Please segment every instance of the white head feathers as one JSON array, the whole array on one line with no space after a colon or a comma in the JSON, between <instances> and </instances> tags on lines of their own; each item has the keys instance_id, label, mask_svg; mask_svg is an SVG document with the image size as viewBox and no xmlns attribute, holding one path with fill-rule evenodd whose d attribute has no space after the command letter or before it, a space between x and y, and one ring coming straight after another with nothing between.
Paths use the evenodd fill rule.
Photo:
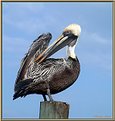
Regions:
<instances>
[{"instance_id":1,"label":"white head feathers","mask_svg":"<svg viewBox=\"0 0 115 121\"><path fill-rule=\"evenodd\" d=\"M80 25L76 24L71 24L65 28L64 31L71 31L75 36L79 36L81 32L81 28Z\"/></svg>"}]
</instances>

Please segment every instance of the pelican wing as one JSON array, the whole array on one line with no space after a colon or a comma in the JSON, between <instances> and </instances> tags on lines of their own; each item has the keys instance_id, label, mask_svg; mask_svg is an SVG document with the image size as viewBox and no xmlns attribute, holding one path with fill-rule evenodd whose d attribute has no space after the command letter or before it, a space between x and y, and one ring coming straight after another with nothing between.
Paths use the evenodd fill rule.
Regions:
<instances>
[{"instance_id":1,"label":"pelican wing","mask_svg":"<svg viewBox=\"0 0 115 121\"><path fill-rule=\"evenodd\" d=\"M27 79L23 80L21 80L15 84L15 93L13 97L13 99L15 99L21 96L22 98L22 96L26 96L28 94L34 93L32 92L37 90L35 89L39 90L39 94L40 93L43 91L40 90L47 91L45 90L46 86L44 89L45 80L46 81L50 82L55 76L56 75L60 73L60 74L64 71L66 66L63 62L63 59L55 59L51 58L46 60L41 64L36 65L36 69L32 71L35 71L31 73L31 77Z\"/></svg>"},{"instance_id":2,"label":"pelican wing","mask_svg":"<svg viewBox=\"0 0 115 121\"><path fill-rule=\"evenodd\" d=\"M17 83L19 81L24 79L24 76L28 67L28 66L32 59L33 58L36 56L37 56L45 50L48 46L50 39L51 41L52 36L49 32L48 34L43 34L39 36L36 40L34 40L28 51L28 52L23 59L22 59L20 68L17 75L16 82Z\"/></svg>"}]
</instances>

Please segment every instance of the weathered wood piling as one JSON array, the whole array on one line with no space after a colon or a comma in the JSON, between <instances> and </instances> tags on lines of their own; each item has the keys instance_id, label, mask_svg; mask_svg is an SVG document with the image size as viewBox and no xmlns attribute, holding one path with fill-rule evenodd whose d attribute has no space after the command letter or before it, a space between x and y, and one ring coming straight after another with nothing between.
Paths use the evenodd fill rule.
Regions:
<instances>
[{"instance_id":1,"label":"weathered wood piling","mask_svg":"<svg viewBox=\"0 0 115 121\"><path fill-rule=\"evenodd\" d=\"M69 104L68 104L65 102L60 102L54 101L52 102L48 101L43 101L45 102L40 102L40 108L39 119L68 119L69 113Z\"/></svg>"}]
</instances>

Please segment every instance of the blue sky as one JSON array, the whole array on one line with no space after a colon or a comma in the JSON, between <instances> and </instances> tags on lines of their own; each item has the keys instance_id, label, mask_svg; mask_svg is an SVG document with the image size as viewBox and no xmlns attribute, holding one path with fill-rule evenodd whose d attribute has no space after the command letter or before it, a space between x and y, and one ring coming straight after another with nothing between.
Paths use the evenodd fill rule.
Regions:
<instances>
[{"instance_id":1,"label":"blue sky","mask_svg":"<svg viewBox=\"0 0 115 121\"><path fill-rule=\"evenodd\" d=\"M75 51L79 59L81 66L81 71L78 80L71 87L64 91L53 96L54 100L58 101L62 101L66 102L70 104L70 111L69 118L85 118L108 117L112 117L112 3L104 2L81 2L83 3L77 2L39 2L35 3L29 2L14 2L6 2L2 4L2 22L3 26L2 31L2 76L2 113L3 118L38 118L39 112L39 105L42 100L42 96L38 95L30 95L24 98L19 98L14 101L12 100L15 81L18 69L19 69L21 60L24 56L32 42L34 40L42 33L51 32L53 37L51 43L61 34L64 28L70 24L75 23L80 24L82 30L81 33L78 44ZM56 58L66 57L66 49L64 48L52 56Z\"/></svg>"}]
</instances>

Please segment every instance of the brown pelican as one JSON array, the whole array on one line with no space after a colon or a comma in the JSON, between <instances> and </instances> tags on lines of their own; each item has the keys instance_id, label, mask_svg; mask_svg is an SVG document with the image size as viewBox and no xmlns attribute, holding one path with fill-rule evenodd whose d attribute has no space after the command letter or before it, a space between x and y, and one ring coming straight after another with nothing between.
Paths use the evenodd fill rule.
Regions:
<instances>
[{"instance_id":1,"label":"brown pelican","mask_svg":"<svg viewBox=\"0 0 115 121\"><path fill-rule=\"evenodd\" d=\"M52 37L53 36L49 33L40 35L32 44L28 52L23 59L19 70L17 76L14 89L15 93L13 97L13 99L15 99L19 97L24 97L29 94L42 94L45 102L46 101L47 101L46 95L48 95L50 101L53 101L51 94L55 94L60 92L64 90L70 86L75 82L79 75L80 71L80 64L78 59L74 52L74 50L80 34L81 33L81 29L79 25L75 24L72 24L67 27L64 30L62 34L53 44L48 47L49 42ZM68 57L67 59L63 58L60 59L48 58L49 57L56 52L67 45L67 53Z\"/></svg>"}]
</instances>

